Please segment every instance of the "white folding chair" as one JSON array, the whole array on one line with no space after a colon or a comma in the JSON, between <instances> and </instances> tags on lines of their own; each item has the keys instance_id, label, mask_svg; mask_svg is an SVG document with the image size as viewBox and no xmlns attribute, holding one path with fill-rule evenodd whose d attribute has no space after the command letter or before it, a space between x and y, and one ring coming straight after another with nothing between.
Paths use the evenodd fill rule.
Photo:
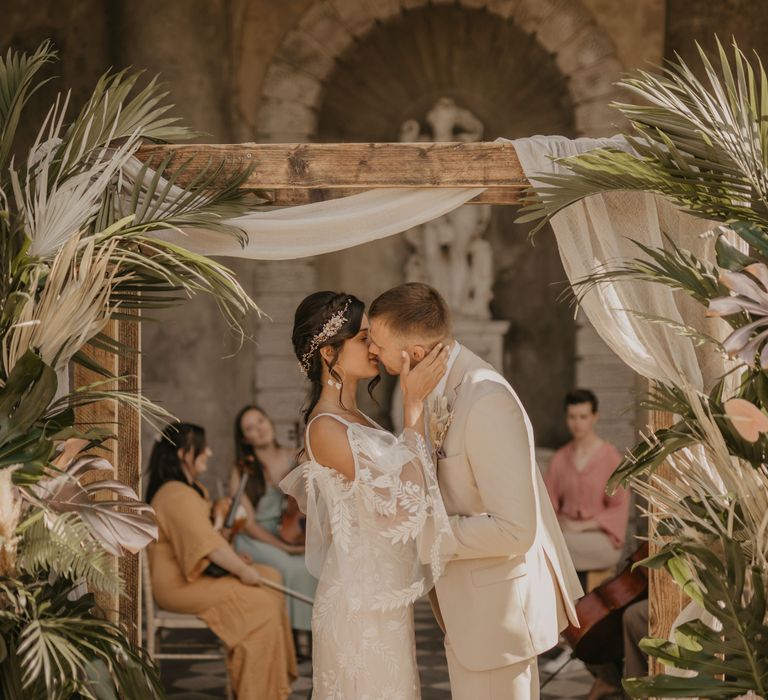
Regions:
<instances>
[{"instance_id":1,"label":"white folding chair","mask_svg":"<svg viewBox=\"0 0 768 700\"><path fill-rule=\"evenodd\" d=\"M174 652L165 652L160 649L161 633L163 629L185 630L208 629L208 625L195 615L175 613L159 608L156 604L153 596L149 564L146 552L142 552L141 556L142 568L142 579L146 624L146 650L150 657L157 662L166 659L197 661L208 660L226 660L227 650L223 642L218 640L219 650L206 653ZM233 700L230 678L227 672L226 677L226 696L228 700Z\"/></svg>"}]
</instances>

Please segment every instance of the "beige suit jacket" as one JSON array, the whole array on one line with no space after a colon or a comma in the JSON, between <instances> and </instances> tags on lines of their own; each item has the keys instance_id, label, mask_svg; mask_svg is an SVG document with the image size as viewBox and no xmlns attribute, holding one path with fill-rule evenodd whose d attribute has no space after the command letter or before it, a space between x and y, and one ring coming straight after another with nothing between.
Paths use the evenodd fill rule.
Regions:
<instances>
[{"instance_id":1,"label":"beige suit jacket","mask_svg":"<svg viewBox=\"0 0 768 700\"><path fill-rule=\"evenodd\" d=\"M513 389L497 371L464 347L449 372L445 393L454 416L436 465L440 488L458 545L457 553L436 584L432 599L440 608L435 610L460 663L474 672L494 669L528 659L554 646L569 621L577 623L574 603L583 593L535 460L531 423Z\"/></svg>"}]
</instances>

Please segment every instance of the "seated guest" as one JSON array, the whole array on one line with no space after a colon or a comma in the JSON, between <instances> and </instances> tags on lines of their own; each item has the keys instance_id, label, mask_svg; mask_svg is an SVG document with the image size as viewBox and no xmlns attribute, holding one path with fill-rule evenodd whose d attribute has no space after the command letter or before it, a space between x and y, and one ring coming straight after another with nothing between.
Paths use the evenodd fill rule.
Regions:
<instances>
[{"instance_id":1,"label":"seated guest","mask_svg":"<svg viewBox=\"0 0 768 700\"><path fill-rule=\"evenodd\" d=\"M211 518L212 505L203 486L197 482L197 477L207 469L207 461L211 453L202 428L186 423L173 423L166 427L150 455L147 499L154 508L159 528L158 542L150 546L148 551L154 597L159 606L169 611L198 615L228 647L227 668L238 700L284 700L290 694L292 678L296 677L295 654L283 595L269 588L259 586L263 578L280 583L280 574L267 566L249 566L214 528Z\"/></svg>"},{"instance_id":2,"label":"seated guest","mask_svg":"<svg viewBox=\"0 0 768 700\"><path fill-rule=\"evenodd\" d=\"M255 406L246 406L237 415L234 427L237 462L230 481L230 491L234 495L243 472L249 473L246 488L241 502L247 513L245 524L235 537L234 544L237 551L248 556L252 561L270 566L281 572L286 587L313 598L317 582L307 570L304 558L304 546L288 543L281 538L280 526L285 496L276 485L296 464L295 452L278 444L272 422L263 410ZM288 602L291 625L295 632L298 647L309 655L312 609L308 604L289 597Z\"/></svg>"},{"instance_id":3,"label":"seated guest","mask_svg":"<svg viewBox=\"0 0 768 700\"><path fill-rule=\"evenodd\" d=\"M615 447L597 435L595 429L598 419L598 402L593 392L585 389L576 389L567 395L565 403L567 427L573 439L554 454L544 479L545 484L562 529L570 554L584 586L587 571L606 569L615 566L621 557L629 515L629 493L624 489L619 489L610 497L605 492L607 481L621 461L621 455Z\"/></svg>"}]
</instances>

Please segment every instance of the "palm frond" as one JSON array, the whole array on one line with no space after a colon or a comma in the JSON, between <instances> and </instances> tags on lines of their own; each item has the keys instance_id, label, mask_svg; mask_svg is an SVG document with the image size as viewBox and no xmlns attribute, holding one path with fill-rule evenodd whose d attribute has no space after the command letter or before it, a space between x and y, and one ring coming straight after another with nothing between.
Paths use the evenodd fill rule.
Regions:
<instances>
[{"instance_id":1,"label":"palm frond","mask_svg":"<svg viewBox=\"0 0 768 700\"><path fill-rule=\"evenodd\" d=\"M758 61L756 71L735 44L731 60L718 42L719 60L717 69L700 48L706 82L700 81L682 60L670 62L660 76L643 71L619 84L650 104L620 104L615 106L630 120L636 134L626 139L632 152L615 149L601 149L558 161L569 172L540 178L545 186L530 193L530 203L523 211L524 220L547 219L570 204L593 194L622 190L650 192L665 196L689 213L728 223L739 221L755 224L763 230L768 226L768 143L766 128L768 117L768 83L762 64Z\"/></svg>"},{"instance_id":2,"label":"palm frond","mask_svg":"<svg viewBox=\"0 0 768 700\"><path fill-rule=\"evenodd\" d=\"M240 338L245 337L244 321L251 312L261 316L261 310L244 290L235 276L227 267L212 259L148 234L135 233L130 236L129 243L138 246L138 250L127 244L120 248L121 269L125 274L125 279L115 285L116 301L127 308L142 308L142 295L136 294L142 286L152 285L157 293L182 292L189 297L199 293L209 294L216 300L225 318ZM151 298L149 304L163 303L156 296ZM125 295L135 295L132 300L125 301Z\"/></svg>"},{"instance_id":3,"label":"palm frond","mask_svg":"<svg viewBox=\"0 0 768 700\"><path fill-rule=\"evenodd\" d=\"M115 594L121 593L122 583L109 553L93 539L89 528L76 512L65 512L47 522L40 516L27 526L22 525L22 538L17 565L19 570L36 577L41 573L51 572L74 581L84 581L90 589Z\"/></svg>"},{"instance_id":4,"label":"palm frond","mask_svg":"<svg viewBox=\"0 0 768 700\"><path fill-rule=\"evenodd\" d=\"M166 116L174 105L162 104L168 94L155 76L142 90L134 92L142 72L130 73L125 69L117 73L108 72L102 75L96 85L88 102L66 130L62 137L59 171L65 175L77 164L117 142L136 137L164 141L176 141L190 139L198 134L180 124L180 119Z\"/></svg>"},{"instance_id":5,"label":"palm frond","mask_svg":"<svg viewBox=\"0 0 768 700\"><path fill-rule=\"evenodd\" d=\"M718 351L723 352L725 351L723 344L713 336L700 330L689 324L674 321L664 317L635 310L627 309L626 312L648 323L663 326L670 329L680 336L689 338L695 346L710 345Z\"/></svg>"},{"instance_id":6,"label":"palm frond","mask_svg":"<svg viewBox=\"0 0 768 700\"><path fill-rule=\"evenodd\" d=\"M170 168L173 156L169 154L157 164L150 161L139 164L134 159L123 167L121 182L114 203L118 218L132 213L134 225L144 231L171 229L192 229L199 228L217 231L233 236L243 245L247 242L244 231L223 222L227 219L234 218L248 211L251 200L241 189L253 169L248 167L229 175L224 162L216 164L211 162L189 181L183 185L177 184L192 163L192 158Z\"/></svg>"},{"instance_id":7,"label":"palm frond","mask_svg":"<svg viewBox=\"0 0 768 700\"><path fill-rule=\"evenodd\" d=\"M662 284L672 289L683 291L697 301L706 305L709 300L728 292L727 288L720 284L717 267L689 251L678 246L667 237L668 249L651 247L636 241L632 242L645 254L646 258L636 258L611 264L607 263L585 278L576 281L573 285L579 301L595 286L609 282L634 281L643 281Z\"/></svg>"},{"instance_id":8,"label":"palm frond","mask_svg":"<svg viewBox=\"0 0 768 700\"><path fill-rule=\"evenodd\" d=\"M6 372L11 371L16 362L30 348L35 348L45 362L57 370L63 369L78 350L89 340L103 330L110 318L109 297L111 286L119 280L119 270L112 265L112 255L117 246L114 242L97 249L93 240L86 240L84 252L80 252L80 236L71 236L55 259L48 273L44 267L37 267L32 274L31 284L36 287L41 280L42 275L46 274L45 285L39 297L29 295L19 310L13 324L0 342L3 366Z\"/></svg>"},{"instance_id":9,"label":"palm frond","mask_svg":"<svg viewBox=\"0 0 768 700\"><path fill-rule=\"evenodd\" d=\"M113 401L136 412L151 426L157 428L161 427L173 420L174 416L161 406L140 393L123 389L96 388L100 386L111 385L114 381L121 382L128 378L119 376L115 378L109 377L85 386L78 387L68 394L61 397L51 404L44 416L49 425L56 427L57 418L64 412L70 411L76 408L105 401Z\"/></svg>"},{"instance_id":10,"label":"palm frond","mask_svg":"<svg viewBox=\"0 0 768 700\"><path fill-rule=\"evenodd\" d=\"M103 192L118 175L140 145L139 133L133 133L122 144L113 148L106 147L87 160L78 160L78 168L71 167L67 177L57 176L55 170L61 159L61 152L64 147L60 137L66 105L59 107L58 100L49 115L28 158L26 170L11 169L11 182L18 216L23 220L25 233L30 240L29 255L49 261L73 235L87 230L101 210Z\"/></svg>"},{"instance_id":11,"label":"palm frond","mask_svg":"<svg viewBox=\"0 0 768 700\"><path fill-rule=\"evenodd\" d=\"M96 539L104 549L115 556L120 556L127 551L136 553L157 539L157 524L151 507L142 501L131 487L115 480L107 478L95 480L82 479L87 474L97 471L114 474L114 467L105 459L85 455L78 459L62 473L39 481L29 492L25 492L25 497L47 513L76 513L88 527L92 537Z\"/></svg>"},{"instance_id":12,"label":"palm frond","mask_svg":"<svg viewBox=\"0 0 768 700\"><path fill-rule=\"evenodd\" d=\"M0 580L0 592L6 604L0 610L0 628L12 630L11 634L4 634L10 654L22 671L20 682L23 688L23 697L65 700L78 693L93 698L93 663L100 662L104 664L115 690L122 696L136 698L152 697L162 699L165 695L155 667L141 652L132 648L123 629L105 619L96 605L92 593L82 595L76 585L61 576L52 583L45 580ZM4 675L5 667L3 663L0 674Z\"/></svg>"},{"instance_id":13,"label":"palm frond","mask_svg":"<svg viewBox=\"0 0 768 700\"><path fill-rule=\"evenodd\" d=\"M56 58L56 52L52 50L51 43L47 41L41 44L34 53L30 55L21 53L9 48L4 59L0 57L0 173L4 173L7 161L12 149L19 122L25 106L32 95L44 85L45 81L33 83L35 76L44 66Z\"/></svg>"}]
</instances>

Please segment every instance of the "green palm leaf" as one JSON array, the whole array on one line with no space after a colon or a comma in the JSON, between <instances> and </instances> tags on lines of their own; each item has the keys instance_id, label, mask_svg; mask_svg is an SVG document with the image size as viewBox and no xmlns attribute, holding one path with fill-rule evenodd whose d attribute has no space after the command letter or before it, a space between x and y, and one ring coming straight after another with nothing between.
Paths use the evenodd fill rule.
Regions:
<instances>
[{"instance_id":1,"label":"green palm leaf","mask_svg":"<svg viewBox=\"0 0 768 700\"><path fill-rule=\"evenodd\" d=\"M55 58L56 52L52 50L50 42L45 41L41 44L33 54L27 55L9 49L4 59L0 57L0 174L0 184L4 178L6 163L12 150L17 128L24 108L31 96L44 85L46 81L33 83L35 76L44 66Z\"/></svg>"},{"instance_id":2,"label":"green palm leaf","mask_svg":"<svg viewBox=\"0 0 768 700\"><path fill-rule=\"evenodd\" d=\"M689 213L728 223L739 221L753 223L762 229L768 225L768 79L759 60L755 69L736 45L730 59L718 41L718 63L717 68L699 48L706 80L700 81L685 63L678 59L669 63L659 76L643 71L619 84L649 104L616 104L617 108L629 119L635 133L626 139L631 152L615 149L600 149L559 161L570 173L541 177L544 187L531 192L521 220L547 219L568 205L593 194L622 190L652 192L667 197Z\"/></svg>"},{"instance_id":3,"label":"green palm leaf","mask_svg":"<svg viewBox=\"0 0 768 700\"><path fill-rule=\"evenodd\" d=\"M56 517L48 528L42 517L38 517L28 524L22 524L22 541L17 565L19 570L35 576L49 571L75 581L85 581L90 589L115 594L121 593L122 583L113 565L113 559L92 537L89 529L78 514L69 512Z\"/></svg>"}]
</instances>

